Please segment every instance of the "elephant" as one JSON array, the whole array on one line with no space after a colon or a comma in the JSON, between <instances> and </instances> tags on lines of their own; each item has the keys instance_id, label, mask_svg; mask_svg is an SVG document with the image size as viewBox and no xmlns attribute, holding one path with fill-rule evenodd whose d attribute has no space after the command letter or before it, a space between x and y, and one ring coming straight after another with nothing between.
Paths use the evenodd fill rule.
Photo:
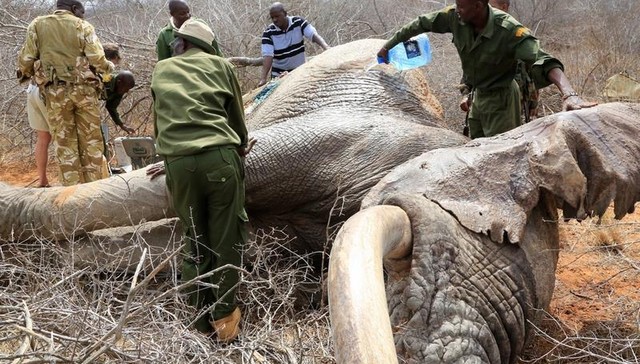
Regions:
<instances>
[{"instance_id":1,"label":"elephant","mask_svg":"<svg viewBox=\"0 0 640 364\"><path fill-rule=\"evenodd\" d=\"M362 210L344 222L334 243L329 260L329 304L337 363L516 363L532 331L528 323L538 323L541 310L548 308L553 293L559 248L558 219L583 219L588 216L602 216L613 200L616 219L632 212L640 194L640 104L613 103L577 111L559 113L530 123L496 137L477 139L462 146L433 150L400 165L384 177L363 199Z\"/></svg>"},{"instance_id":2,"label":"elephant","mask_svg":"<svg viewBox=\"0 0 640 364\"><path fill-rule=\"evenodd\" d=\"M635 138L640 105L609 104L588 110L570 112L544 118L497 137L472 141L444 126L441 105L429 91L424 70L397 72L390 65L371 66L376 51L383 45L383 40L361 40L329 49L282 79L264 102L251 104L247 118L250 134L259 141L246 159L246 206L254 230L276 227L293 237L289 243L295 252L326 251L328 227L344 222L331 249L329 273L329 303L338 363L431 362L468 362L507 363L516 361L528 337L528 320L535 322L537 309L546 308L551 298L558 243L556 207L564 207L566 217L600 214L614 196L618 218L631 210L637 198L640 148ZM32 189L0 185L0 240L20 241L34 236L62 240L77 238L101 228L134 225L173 216L163 178L149 180L144 169L79 186ZM164 234L155 234L158 244Z\"/></svg>"},{"instance_id":3,"label":"elephant","mask_svg":"<svg viewBox=\"0 0 640 364\"><path fill-rule=\"evenodd\" d=\"M364 195L390 170L403 162L432 149L465 144L469 139L443 127L442 107L429 90L424 70L398 72L388 65L368 68L383 40L361 40L333 48L316 57L277 82L277 86L264 102L248 104L247 123L250 135L259 140L246 160L246 206L254 230L277 228L292 237L291 248L301 251L323 251L327 240L327 223L338 224L357 211ZM0 185L0 240L18 240L35 236L65 240L69 236L78 238L92 231L105 228L135 225L142 221L154 221L173 216L163 178L150 181L142 169L92 183L63 188L31 189Z\"/></svg>"}]
</instances>

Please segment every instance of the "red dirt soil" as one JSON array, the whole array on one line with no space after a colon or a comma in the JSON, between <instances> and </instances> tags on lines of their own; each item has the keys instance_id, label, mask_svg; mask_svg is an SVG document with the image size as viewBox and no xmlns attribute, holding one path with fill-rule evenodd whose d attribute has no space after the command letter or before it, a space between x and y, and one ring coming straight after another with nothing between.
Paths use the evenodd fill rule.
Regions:
<instances>
[{"instance_id":1,"label":"red dirt soil","mask_svg":"<svg viewBox=\"0 0 640 364\"><path fill-rule=\"evenodd\" d=\"M0 163L0 182L6 183L12 185L24 187L36 187L38 184L38 176L34 160L32 159L18 162L10 162ZM56 163L50 160L47 166L47 175L50 185L60 185L58 182L58 168Z\"/></svg>"}]
</instances>

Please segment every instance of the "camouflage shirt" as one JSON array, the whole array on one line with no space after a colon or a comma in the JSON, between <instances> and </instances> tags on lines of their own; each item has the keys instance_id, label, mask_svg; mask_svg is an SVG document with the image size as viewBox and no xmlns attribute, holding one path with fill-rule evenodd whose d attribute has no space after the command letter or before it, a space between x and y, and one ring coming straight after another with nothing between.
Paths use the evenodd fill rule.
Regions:
<instances>
[{"instance_id":1,"label":"camouflage shirt","mask_svg":"<svg viewBox=\"0 0 640 364\"><path fill-rule=\"evenodd\" d=\"M114 68L113 64L106 60L102 46L97 37L93 26L84 20L77 17L67 10L57 10L52 14L38 17L31 22L28 28L25 42L19 54L18 63L18 77L23 79L35 76L34 61L40 60L44 74L45 82L62 81L73 83L94 83L96 87L100 85L100 79L91 71L90 66L94 68L98 74L102 74L102 80L109 80Z\"/></svg>"}]
</instances>

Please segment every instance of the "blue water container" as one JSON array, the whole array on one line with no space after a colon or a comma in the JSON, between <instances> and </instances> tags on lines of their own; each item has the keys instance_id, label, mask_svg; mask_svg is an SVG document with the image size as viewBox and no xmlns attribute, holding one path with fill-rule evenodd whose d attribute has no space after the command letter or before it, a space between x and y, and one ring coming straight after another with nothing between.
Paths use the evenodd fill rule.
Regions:
<instances>
[{"instance_id":1,"label":"blue water container","mask_svg":"<svg viewBox=\"0 0 640 364\"><path fill-rule=\"evenodd\" d=\"M395 66L399 70L408 70L426 65L431 62L432 58L431 53L431 48L428 36L424 33L398 44L388 51L388 57L389 63ZM378 63L384 63L384 60L378 57Z\"/></svg>"}]
</instances>

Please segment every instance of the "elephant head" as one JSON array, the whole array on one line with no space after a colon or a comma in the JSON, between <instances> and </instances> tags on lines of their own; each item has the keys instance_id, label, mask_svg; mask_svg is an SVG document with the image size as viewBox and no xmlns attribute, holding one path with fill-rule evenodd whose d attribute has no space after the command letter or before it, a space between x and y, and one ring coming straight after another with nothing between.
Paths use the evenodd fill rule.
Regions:
<instances>
[{"instance_id":1,"label":"elephant head","mask_svg":"<svg viewBox=\"0 0 640 364\"><path fill-rule=\"evenodd\" d=\"M468 139L442 127L442 107L429 90L424 71L418 69L402 72L385 65L372 67L375 52L381 47L383 40L361 40L332 48L317 56L279 81L278 85L265 102L254 107L249 115L250 133L258 139L254 152L247 160L247 208L254 226L259 227L277 226L297 238L291 243L296 251L322 251L327 241L327 226L338 223L357 212L363 197L380 179L396 166L431 149L464 144Z\"/></svg>"},{"instance_id":2,"label":"elephant head","mask_svg":"<svg viewBox=\"0 0 640 364\"><path fill-rule=\"evenodd\" d=\"M530 322L536 322L539 310L547 308L553 292L558 251L558 209L564 209L563 218L582 218L592 215L601 215L613 200L617 219L632 211L640 197L640 104L605 104L595 108L552 115L493 138L475 140L463 146L430 151L396 168L378 183L364 199L361 210L343 225L331 252L329 272L329 298L337 361L341 363L397 363L399 358L406 363L457 362L515 363L527 340Z\"/></svg>"}]
</instances>

